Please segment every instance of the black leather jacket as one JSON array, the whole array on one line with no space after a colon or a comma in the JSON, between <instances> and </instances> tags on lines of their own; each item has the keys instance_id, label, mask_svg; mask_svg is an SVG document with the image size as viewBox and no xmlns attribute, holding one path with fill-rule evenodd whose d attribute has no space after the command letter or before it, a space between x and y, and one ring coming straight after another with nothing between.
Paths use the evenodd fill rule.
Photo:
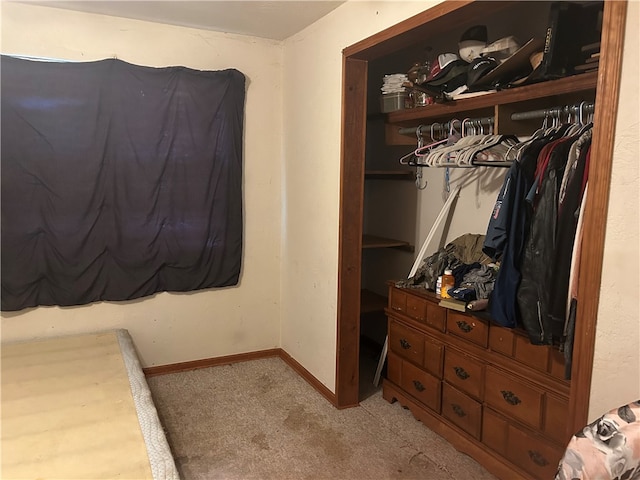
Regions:
<instances>
[{"instance_id":1,"label":"black leather jacket","mask_svg":"<svg viewBox=\"0 0 640 480\"><path fill-rule=\"evenodd\" d=\"M521 266L521 280L517 295L517 299L522 323L529 336L531 344L552 344L553 340L552 327L548 313L549 301L549 281L554 274L554 255L557 224L558 194L567 158L568 151L574 139L569 137L555 146L551 154L548 165L539 183L535 184L533 188L537 188L537 195L528 198L532 203L533 210L528 237L525 243Z\"/></svg>"}]
</instances>

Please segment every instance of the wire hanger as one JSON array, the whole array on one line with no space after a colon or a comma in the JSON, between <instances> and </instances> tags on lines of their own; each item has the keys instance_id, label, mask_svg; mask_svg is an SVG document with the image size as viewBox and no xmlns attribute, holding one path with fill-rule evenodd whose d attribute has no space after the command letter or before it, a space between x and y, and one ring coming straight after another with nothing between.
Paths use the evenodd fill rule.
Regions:
<instances>
[{"instance_id":1,"label":"wire hanger","mask_svg":"<svg viewBox=\"0 0 640 480\"><path fill-rule=\"evenodd\" d=\"M422 173L422 166L416 166L416 174L415 185L418 190L424 190L427 186L428 182L426 180L422 183L423 174ZM422 149L423 145L422 129L423 125L419 125L416 130L417 142L417 148L414 152L414 157L418 151Z\"/></svg>"}]
</instances>

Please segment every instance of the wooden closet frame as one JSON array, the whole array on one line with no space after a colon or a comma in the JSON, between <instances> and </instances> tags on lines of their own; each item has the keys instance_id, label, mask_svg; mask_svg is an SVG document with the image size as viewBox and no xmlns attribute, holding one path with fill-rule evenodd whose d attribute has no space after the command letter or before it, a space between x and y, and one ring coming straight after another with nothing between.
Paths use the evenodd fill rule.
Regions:
<instances>
[{"instance_id":1,"label":"wooden closet frame","mask_svg":"<svg viewBox=\"0 0 640 480\"><path fill-rule=\"evenodd\" d=\"M446 1L357 43L343 50L343 71L339 253L337 325L337 351L335 401L337 407L342 408L358 405L361 266L361 255L364 179L368 62L415 44L418 40L446 31L446 15L456 12L457 21L481 18L486 9L486 2L462 1ZM568 430L572 433L583 427L587 422L593 362L607 215L617 112L627 5L626 1L605 1L592 144L592 158L588 194L584 219L584 237L580 260L578 303L568 416ZM515 2L498 2L493 8L512 7ZM429 23L428 32L424 26Z\"/></svg>"}]
</instances>

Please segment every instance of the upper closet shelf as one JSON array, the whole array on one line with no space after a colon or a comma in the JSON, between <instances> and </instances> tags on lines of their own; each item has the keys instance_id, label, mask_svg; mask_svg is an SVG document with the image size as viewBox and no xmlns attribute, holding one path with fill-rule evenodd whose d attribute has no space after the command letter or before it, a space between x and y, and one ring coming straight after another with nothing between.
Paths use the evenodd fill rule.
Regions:
<instances>
[{"instance_id":1,"label":"upper closet shelf","mask_svg":"<svg viewBox=\"0 0 640 480\"><path fill-rule=\"evenodd\" d=\"M586 73L540 83L500 91L475 97L442 103L391 112L387 114L387 122L399 126L414 126L422 120L433 118L445 118L462 112L483 111L493 110L496 105L502 105L561 95L590 91L595 91L598 75L598 71Z\"/></svg>"}]
</instances>

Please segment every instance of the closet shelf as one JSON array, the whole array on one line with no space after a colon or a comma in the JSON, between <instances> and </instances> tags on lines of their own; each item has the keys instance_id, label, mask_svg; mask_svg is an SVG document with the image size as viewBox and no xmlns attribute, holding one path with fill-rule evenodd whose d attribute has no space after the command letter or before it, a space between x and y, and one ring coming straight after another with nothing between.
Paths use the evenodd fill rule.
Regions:
<instances>
[{"instance_id":1,"label":"closet shelf","mask_svg":"<svg viewBox=\"0 0 640 480\"><path fill-rule=\"evenodd\" d=\"M492 112L495 106L514 103L536 99L586 91L595 90L599 72L595 71L563 78L505 90L490 94L459 100L387 113L387 122L397 126L415 126L420 120L450 117L454 114L463 112L469 113L474 111L488 113Z\"/></svg>"},{"instance_id":2,"label":"closet shelf","mask_svg":"<svg viewBox=\"0 0 640 480\"><path fill-rule=\"evenodd\" d=\"M365 179L393 180L406 180L415 181L415 172L406 170L365 170Z\"/></svg>"},{"instance_id":3,"label":"closet shelf","mask_svg":"<svg viewBox=\"0 0 640 480\"><path fill-rule=\"evenodd\" d=\"M408 242L399 240L376 236L373 235L363 234L362 239L362 249L381 248L394 248L413 253L415 251L415 247Z\"/></svg>"},{"instance_id":4,"label":"closet shelf","mask_svg":"<svg viewBox=\"0 0 640 480\"><path fill-rule=\"evenodd\" d=\"M361 315L364 314L376 312L382 312L388 304L388 300L386 296L380 295L370 290L365 289L361 290L360 305L360 311Z\"/></svg>"}]
</instances>

